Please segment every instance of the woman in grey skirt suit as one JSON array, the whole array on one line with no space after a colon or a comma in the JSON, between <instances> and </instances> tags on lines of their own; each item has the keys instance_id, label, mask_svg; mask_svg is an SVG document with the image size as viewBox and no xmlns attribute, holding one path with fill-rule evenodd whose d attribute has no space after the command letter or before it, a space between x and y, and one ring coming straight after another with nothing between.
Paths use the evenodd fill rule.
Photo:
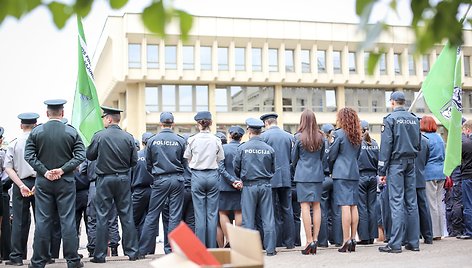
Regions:
<instances>
[{"instance_id":1,"label":"woman in grey skirt suit","mask_svg":"<svg viewBox=\"0 0 472 268\"><path fill-rule=\"evenodd\" d=\"M302 254L316 254L318 235L320 229L321 219L321 211L320 204L322 192L322 183L324 179L324 168L326 164L325 144L323 135L319 129L314 112L307 109L301 115L299 128L295 138L295 143L292 150L292 170L294 170L294 180L296 184L297 198L300 203L302 218L306 236L306 248L302 250ZM313 218L310 214L310 206L313 206Z\"/></svg>"},{"instance_id":2,"label":"woman in grey skirt suit","mask_svg":"<svg viewBox=\"0 0 472 268\"><path fill-rule=\"evenodd\" d=\"M359 219L357 211L359 175L358 159L360 152L362 137L360 123L357 112L350 108L343 108L337 112L337 124L338 128L333 132L333 140L330 146L328 158L330 168L333 180L333 193L336 204L341 207L341 211L344 246L338 250L340 252L355 251L356 242L355 238Z\"/></svg>"}]
</instances>

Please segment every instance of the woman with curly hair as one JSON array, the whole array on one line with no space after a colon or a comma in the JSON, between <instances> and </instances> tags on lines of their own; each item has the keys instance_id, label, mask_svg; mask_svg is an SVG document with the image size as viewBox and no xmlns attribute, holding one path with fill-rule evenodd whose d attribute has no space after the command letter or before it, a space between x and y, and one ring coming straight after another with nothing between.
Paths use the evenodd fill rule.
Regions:
<instances>
[{"instance_id":1,"label":"woman with curly hair","mask_svg":"<svg viewBox=\"0 0 472 268\"><path fill-rule=\"evenodd\" d=\"M342 252L350 252L355 251L356 242L355 237L359 220L357 206L358 199L359 169L357 160L359 156L361 146L362 138L360 123L357 112L350 108L343 108L337 112L337 128L333 133L333 140L330 146L328 158L329 160L329 165L333 180L333 193L336 204L341 207L341 213L344 245L337 251Z\"/></svg>"}]
</instances>

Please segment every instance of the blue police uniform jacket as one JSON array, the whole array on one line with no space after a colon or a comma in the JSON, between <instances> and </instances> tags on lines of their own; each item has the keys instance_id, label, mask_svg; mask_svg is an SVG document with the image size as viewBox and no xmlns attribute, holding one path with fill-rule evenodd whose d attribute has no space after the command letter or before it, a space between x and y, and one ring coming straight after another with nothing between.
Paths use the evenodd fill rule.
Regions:
<instances>
[{"instance_id":1,"label":"blue police uniform jacket","mask_svg":"<svg viewBox=\"0 0 472 268\"><path fill-rule=\"evenodd\" d=\"M219 186L220 191L238 191L231 184L237 180L233 165L234 156L236 153L237 149L240 144L240 142L234 140L229 143L223 145L223 149L225 157L223 161L220 162L219 168L219 172L222 179L220 181L220 188Z\"/></svg>"},{"instance_id":2,"label":"blue police uniform jacket","mask_svg":"<svg viewBox=\"0 0 472 268\"><path fill-rule=\"evenodd\" d=\"M291 164L291 152L294 140L292 135L288 133L276 126L272 126L263 133L261 135L262 140L272 147L275 151L276 155L276 162L275 164L276 168L275 173L271 180L272 188L287 187L291 187L291 174L290 170Z\"/></svg>"},{"instance_id":3,"label":"blue police uniform jacket","mask_svg":"<svg viewBox=\"0 0 472 268\"><path fill-rule=\"evenodd\" d=\"M445 147L444 142L440 135L436 133L423 133L428 138L429 154L430 152L429 159L426 164L424 174L424 178L426 181L433 180L444 180L445 176L443 172L444 167L445 153Z\"/></svg>"},{"instance_id":4,"label":"blue police uniform jacket","mask_svg":"<svg viewBox=\"0 0 472 268\"><path fill-rule=\"evenodd\" d=\"M76 191L87 190L89 189L90 183L90 182L86 174L82 174L81 175L80 170L76 171L74 171L74 175L76 188Z\"/></svg>"},{"instance_id":5,"label":"blue police uniform jacket","mask_svg":"<svg viewBox=\"0 0 472 268\"><path fill-rule=\"evenodd\" d=\"M377 174L379 154L379 147L377 143L374 139L371 139L371 144L369 145L364 139L361 144L361 148L358 160L360 174L370 174L374 175Z\"/></svg>"},{"instance_id":6,"label":"blue police uniform jacket","mask_svg":"<svg viewBox=\"0 0 472 268\"><path fill-rule=\"evenodd\" d=\"M170 129L163 129L162 131L148 140L146 154L147 170L154 176L177 173L184 173L184 165L185 139L182 137L176 134Z\"/></svg>"},{"instance_id":7,"label":"blue police uniform jacket","mask_svg":"<svg viewBox=\"0 0 472 268\"><path fill-rule=\"evenodd\" d=\"M234 171L236 176L245 182L252 181L269 180L274 176L275 170L276 155L273 148L267 144L259 137L254 137L239 146L233 160Z\"/></svg>"},{"instance_id":8,"label":"blue police uniform jacket","mask_svg":"<svg viewBox=\"0 0 472 268\"><path fill-rule=\"evenodd\" d=\"M295 134L295 143L292 150L292 154L291 158L292 164L292 168L294 171L294 182L323 182L324 178L324 173L325 167L327 162L325 160L327 156L325 149L325 139L323 138L322 144L320 148L312 152L308 151L304 148L300 139L302 134Z\"/></svg>"},{"instance_id":9,"label":"blue police uniform jacket","mask_svg":"<svg viewBox=\"0 0 472 268\"><path fill-rule=\"evenodd\" d=\"M417 157L415 161L416 175L416 188L425 188L426 184L424 174L425 176L425 166L428 161L430 152L429 149L428 143L428 139L426 136L422 135L421 144L421 151L419 151Z\"/></svg>"},{"instance_id":10,"label":"blue police uniform jacket","mask_svg":"<svg viewBox=\"0 0 472 268\"><path fill-rule=\"evenodd\" d=\"M385 176L389 165L392 162L403 159L414 159L421 148L420 139L421 141L421 136L419 122L416 116L405 110L405 107L398 107L393 110L395 111L384 117L381 135L381 141L379 161L379 176Z\"/></svg>"},{"instance_id":11,"label":"blue police uniform jacket","mask_svg":"<svg viewBox=\"0 0 472 268\"><path fill-rule=\"evenodd\" d=\"M357 160L359 156L361 146L351 144L344 130L342 129L338 129L333 132L333 136L334 140L330 146L328 156L328 160L333 179L358 180L360 176L359 173L358 161Z\"/></svg>"},{"instance_id":12,"label":"blue police uniform jacket","mask_svg":"<svg viewBox=\"0 0 472 268\"><path fill-rule=\"evenodd\" d=\"M141 149L143 150L138 151L138 160L136 166L133 167L131 171L131 188L133 189L137 187L143 188L148 187L153 183L153 176L148 172L147 168L147 164L145 156L146 156L146 149Z\"/></svg>"}]
</instances>

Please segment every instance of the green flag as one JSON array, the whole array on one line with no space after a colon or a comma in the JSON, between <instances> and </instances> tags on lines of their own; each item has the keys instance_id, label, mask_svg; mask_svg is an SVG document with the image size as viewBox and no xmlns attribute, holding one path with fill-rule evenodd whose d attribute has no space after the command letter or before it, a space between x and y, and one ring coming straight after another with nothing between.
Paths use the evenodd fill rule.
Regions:
<instances>
[{"instance_id":1,"label":"green flag","mask_svg":"<svg viewBox=\"0 0 472 268\"><path fill-rule=\"evenodd\" d=\"M104 128L101 118L101 112L96 91L90 58L87 51L86 41L81 20L81 18L77 16L78 28L78 74L72 114L72 125L77 129L83 140L85 147L89 145L94 134L96 132Z\"/></svg>"},{"instance_id":2,"label":"green flag","mask_svg":"<svg viewBox=\"0 0 472 268\"><path fill-rule=\"evenodd\" d=\"M423 84L422 88L426 103L431 111L435 116L448 130L448 134L446 146L446 153L444 167L444 174L449 176L452 172L461 162L461 157L462 143L461 138L462 100L461 75L461 47L451 47L448 43L443 49L441 53L431 69Z\"/></svg>"}]
</instances>

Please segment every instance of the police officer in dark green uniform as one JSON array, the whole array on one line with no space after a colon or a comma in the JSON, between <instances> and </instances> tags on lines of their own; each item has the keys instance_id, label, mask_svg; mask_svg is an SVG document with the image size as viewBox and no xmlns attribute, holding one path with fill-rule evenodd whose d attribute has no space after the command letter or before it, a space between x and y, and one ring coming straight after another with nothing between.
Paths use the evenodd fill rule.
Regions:
<instances>
[{"instance_id":1,"label":"police officer in dark green uniform","mask_svg":"<svg viewBox=\"0 0 472 268\"><path fill-rule=\"evenodd\" d=\"M134 224L133 215L131 193L131 186L129 174L130 168L137 164L137 152L132 135L122 130L118 125L121 119L121 110L108 107L102 107L104 112L103 117L105 129L98 132L93 136L92 141L87 150L87 159L92 161L97 159L96 172L97 175L95 204L97 215L96 246L95 246L94 257L89 261L97 263L104 263L107 251L108 241L108 215L114 200L123 230L123 243L124 253L133 261L138 259L138 244L137 231Z\"/></svg>"},{"instance_id":2,"label":"police officer in dark green uniform","mask_svg":"<svg viewBox=\"0 0 472 268\"><path fill-rule=\"evenodd\" d=\"M60 100L49 100L44 102L47 106L47 115L50 121L34 128L27 139L25 149L25 159L37 172L34 195L36 204L35 211L36 222L33 249L33 256L29 267L44 267L50 256L51 235L53 226L54 213L59 213L63 243L63 252L68 268L83 267L78 254L78 239L75 224L75 202L76 194L73 170L85 160L85 149L82 141L77 131L72 126L61 123L61 119L64 115L63 106L67 101Z\"/></svg>"}]
</instances>

